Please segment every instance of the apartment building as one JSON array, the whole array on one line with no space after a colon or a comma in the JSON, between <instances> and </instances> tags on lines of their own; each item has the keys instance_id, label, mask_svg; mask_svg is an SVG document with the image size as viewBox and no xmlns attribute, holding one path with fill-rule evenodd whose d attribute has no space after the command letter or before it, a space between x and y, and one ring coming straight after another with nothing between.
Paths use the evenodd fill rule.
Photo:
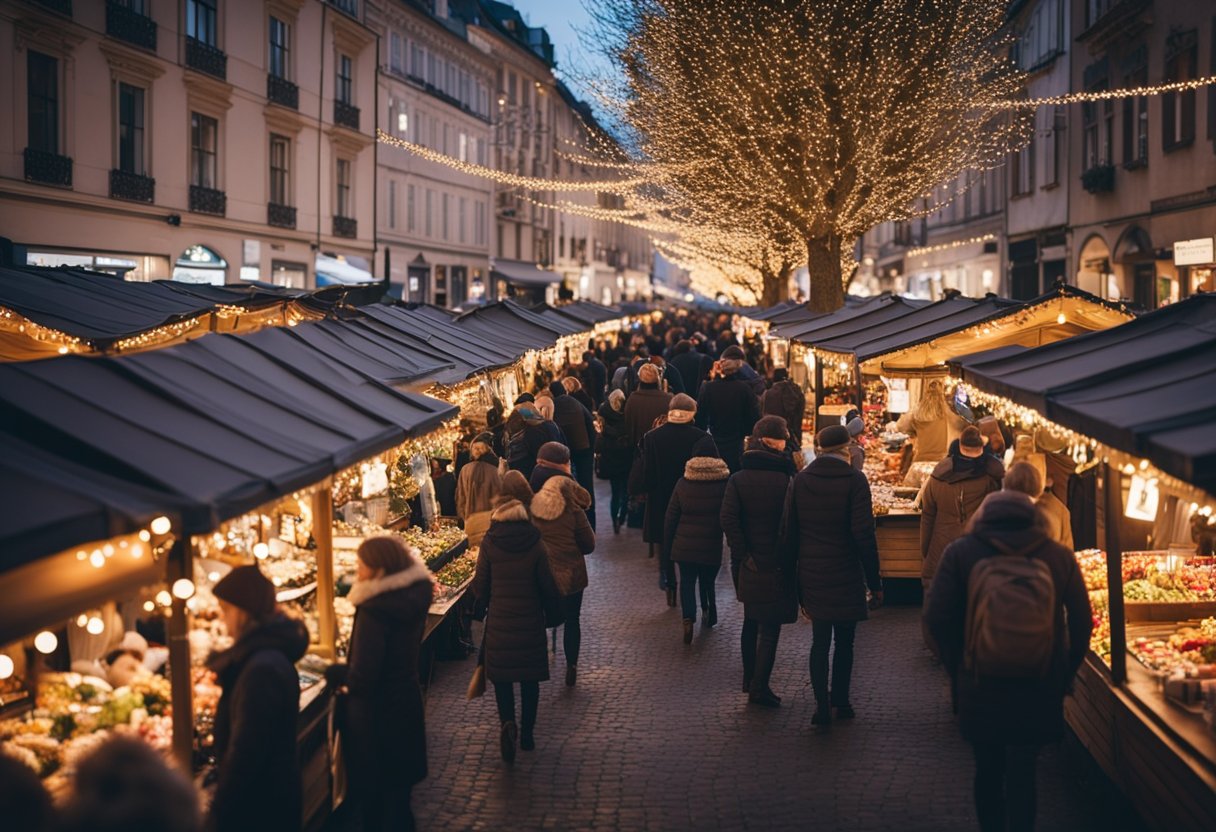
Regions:
<instances>
[{"instance_id":1,"label":"apartment building","mask_svg":"<svg viewBox=\"0 0 1216 832\"><path fill-rule=\"evenodd\" d=\"M466 24L441 1L430 10L396 0L369 0L368 22L380 37L379 105L382 129L395 136L467 162L485 166L491 161L492 104L496 87L496 67L487 51L470 44ZM462 173L447 165L429 161L407 150L383 144L378 151L377 274L389 277L395 293L408 300L450 306L487 297L494 188L493 180Z\"/></svg>"},{"instance_id":2,"label":"apartment building","mask_svg":"<svg viewBox=\"0 0 1216 832\"><path fill-rule=\"evenodd\" d=\"M253 278L300 287L369 279L374 247L376 36L362 21L362 0L107 0L0 0L0 73L12 81L0 87L0 110L12 114L13 128L0 134L0 216L4 234L26 249L30 262L90 265L122 273L130 279L170 278L215 284Z\"/></svg>"},{"instance_id":3,"label":"apartment building","mask_svg":"<svg viewBox=\"0 0 1216 832\"><path fill-rule=\"evenodd\" d=\"M1075 114L1069 144L1074 175L1068 178L1071 245L1070 271L1077 286L1108 298L1124 298L1150 309L1196 292L1213 290L1213 239L1216 235L1216 88L1072 105ZM1216 7L1188 0L1072 0L1069 19L1075 35L1071 65L1072 89L1082 91L1135 87L1196 78L1216 73Z\"/></svg>"}]
</instances>

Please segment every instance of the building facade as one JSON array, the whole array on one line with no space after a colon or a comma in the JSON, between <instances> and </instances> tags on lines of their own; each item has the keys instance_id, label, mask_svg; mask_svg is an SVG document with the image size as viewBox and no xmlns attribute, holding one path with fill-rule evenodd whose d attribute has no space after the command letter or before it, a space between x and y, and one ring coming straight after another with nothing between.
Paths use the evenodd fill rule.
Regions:
<instances>
[{"instance_id":1,"label":"building facade","mask_svg":"<svg viewBox=\"0 0 1216 832\"><path fill-rule=\"evenodd\" d=\"M256 279L300 287L368 279L374 248L376 35L363 24L361 0L264 0L125 0L107 3L64 0L1 0L0 47L6 84L0 87L0 109L12 115L12 129L0 134L0 211L5 235L26 249L31 263L91 265L120 272L132 279L169 278L214 283Z\"/></svg>"},{"instance_id":2,"label":"building facade","mask_svg":"<svg viewBox=\"0 0 1216 832\"><path fill-rule=\"evenodd\" d=\"M453 306L487 297L494 185L491 179L473 176L390 145L381 145L378 152L377 274L391 280L394 293L407 300ZM369 2L368 21L380 38L380 79L377 92L383 131L465 162L486 166L490 162L491 120L496 78L495 66L486 50L470 44L464 22L440 2L431 12L397 0Z\"/></svg>"}]
</instances>

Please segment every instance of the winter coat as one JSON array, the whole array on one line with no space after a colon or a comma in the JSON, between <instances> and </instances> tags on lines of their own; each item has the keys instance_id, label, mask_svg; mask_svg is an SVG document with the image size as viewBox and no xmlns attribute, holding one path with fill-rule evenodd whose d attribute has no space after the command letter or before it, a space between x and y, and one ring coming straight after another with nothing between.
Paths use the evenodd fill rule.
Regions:
<instances>
[{"instance_id":1,"label":"winter coat","mask_svg":"<svg viewBox=\"0 0 1216 832\"><path fill-rule=\"evenodd\" d=\"M584 589L588 584L585 556L595 550L596 538L585 513L591 505L591 495L575 481L564 477L556 477L547 481L534 497L530 507L534 524L540 531L548 556L549 566L560 595L570 595Z\"/></svg>"},{"instance_id":2,"label":"winter coat","mask_svg":"<svg viewBox=\"0 0 1216 832\"><path fill-rule=\"evenodd\" d=\"M457 515L465 521L465 531L469 538L469 546L478 546L489 524L489 515L492 509L493 501L501 491L501 479L498 468L499 459L492 452L467 464L461 469L457 484L456 499Z\"/></svg>"},{"instance_id":3,"label":"winter coat","mask_svg":"<svg viewBox=\"0 0 1216 832\"><path fill-rule=\"evenodd\" d=\"M698 442L708 435L692 423L680 424L669 422L648 433L643 440L642 457L646 499L643 533L644 542L662 544L664 527L669 502L677 483L681 478Z\"/></svg>"},{"instance_id":4,"label":"winter coat","mask_svg":"<svg viewBox=\"0 0 1216 832\"><path fill-rule=\"evenodd\" d=\"M419 653L433 591L432 577L422 562L403 570L377 579L356 582L347 598L356 608L345 683L348 689L345 717L347 763L353 784L381 781L386 789L419 782L427 776L426 740L423 703L419 685Z\"/></svg>"},{"instance_id":5,"label":"winter coat","mask_svg":"<svg viewBox=\"0 0 1216 832\"><path fill-rule=\"evenodd\" d=\"M697 425L714 436L715 440L725 443L741 441L750 434L759 416L757 396L747 381L738 372L723 378L712 380L703 385L699 395L695 420Z\"/></svg>"},{"instance_id":6,"label":"winter coat","mask_svg":"<svg viewBox=\"0 0 1216 832\"><path fill-rule=\"evenodd\" d=\"M453 517L457 516L456 511L455 493L457 486L457 479L450 471L445 471L437 477L432 477L432 485L438 510L441 516Z\"/></svg>"},{"instance_id":7,"label":"winter coat","mask_svg":"<svg viewBox=\"0 0 1216 832\"><path fill-rule=\"evenodd\" d=\"M539 530L529 521L528 511L519 501L511 501L495 510L490 527L480 547L472 588L479 606L487 608L484 642L486 679L491 682L545 681L549 679L549 664L545 627L547 610L557 610L560 596L548 565L547 553Z\"/></svg>"},{"instance_id":8,"label":"winter coat","mask_svg":"<svg viewBox=\"0 0 1216 832\"><path fill-rule=\"evenodd\" d=\"M761 415L777 415L785 419L789 433L791 445L796 449L801 449L802 426L806 403L806 396L798 385L790 381L781 381L776 383L762 395L760 402Z\"/></svg>"},{"instance_id":9,"label":"winter coat","mask_svg":"<svg viewBox=\"0 0 1216 832\"><path fill-rule=\"evenodd\" d=\"M920 540L922 556L922 580L932 581L943 551L947 546L962 535L968 522L988 494L1000 490L1004 471L1003 464L987 453L973 460L955 453L938 463L925 485L921 497Z\"/></svg>"},{"instance_id":10,"label":"winter coat","mask_svg":"<svg viewBox=\"0 0 1216 832\"><path fill-rule=\"evenodd\" d=\"M685 352L674 355L668 361L669 365L675 368L680 374L686 393L695 399L698 395L702 385L709 375L713 362L709 356L691 349Z\"/></svg>"},{"instance_id":11,"label":"winter coat","mask_svg":"<svg viewBox=\"0 0 1216 832\"><path fill-rule=\"evenodd\" d=\"M567 394L563 390L561 394L554 397L554 415L553 420L568 440L564 443L572 451L587 450L593 448L596 435L594 420L589 410L575 398Z\"/></svg>"},{"instance_id":12,"label":"winter coat","mask_svg":"<svg viewBox=\"0 0 1216 832\"><path fill-rule=\"evenodd\" d=\"M730 472L725 462L716 457L693 457L686 465L683 478L676 485L667 508L664 527L663 544L666 557L673 561L708 566L721 566L723 550L723 531L721 521L721 508Z\"/></svg>"},{"instance_id":13,"label":"winter coat","mask_svg":"<svg viewBox=\"0 0 1216 832\"><path fill-rule=\"evenodd\" d=\"M854 440L849 444L848 449L850 457L850 463L852 467L859 471L864 471L864 465L866 457L864 448Z\"/></svg>"},{"instance_id":14,"label":"winter coat","mask_svg":"<svg viewBox=\"0 0 1216 832\"><path fill-rule=\"evenodd\" d=\"M1047 530L1050 538L1070 551L1074 551L1074 540L1071 525L1071 513L1065 504L1050 491L1045 491L1038 499L1036 504L1042 513L1047 526Z\"/></svg>"},{"instance_id":15,"label":"winter coat","mask_svg":"<svg viewBox=\"0 0 1216 832\"><path fill-rule=\"evenodd\" d=\"M924 608L924 620L945 665L954 678L961 731L970 742L1037 745L1058 741L1064 736L1063 697L1088 648L1093 624L1089 598L1073 552L1048 538L1034 505L1025 495L1002 491L988 497L975 516L968 532L946 548ZM1050 569L1056 597L1054 657L1047 677L1040 679L978 677L962 668L970 572L983 559L998 554L990 539L998 539L1003 547L1044 561Z\"/></svg>"},{"instance_id":16,"label":"winter coat","mask_svg":"<svg viewBox=\"0 0 1216 832\"><path fill-rule=\"evenodd\" d=\"M794 478L787 501L784 521L783 556L797 559L798 588L801 605L811 619L833 622L859 621L867 618L866 588L878 593L882 588L869 482L845 460L831 453L818 457Z\"/></svg>"},{"instance_id":17,"label":"winter coat","mask_svg":"<svg viewBox=\"0 0 1216 832\"><path fill-rule=\"evenodd\" d=\"M538 463L529 478L529 485L534 493L538 493L547 481L554 478L560 478L573 479L572 474L565 470Z\"/></svg>"},{"instance_id":18,"label":"winter coat","mask_svg":"<svg viewBox=\"0 0 1216 832\"><path fill-rule=\"evenodd\" d=\"M536 463L536 456L541 446L547 442L554 441L567 444L566 438L561 430L553 421L545 419L533 410L519 411L511 415L513 420L516 414L521 414L514 430L509 422L508 427L508 463L510 469L519 470L526 477L530 476Z\"/></svg>"},{"instance_id":19,"label":"winter coat","mask_svg":"<svg viewBox=\"0 0 1216 832\"><path fill-rule=\"evenodd\" d=\"M626 477L629 473L635 453L635 446L626 432L623 412L614 410L607 401L598 411L604 427L599 435L595 451L598 456L597 473L601 478L609 479Z\"/></svg>"},{"instance_id":20,"label":"winter coat","mask_svg":"<svg viewBox=\"0 0 1216 832\"><path fill-rule=\"evenodd\" d=\"M298 832L302 823L302 788L297 756L300 681L294 664L306 653L310 638L303 622L278 614L243 634L231 648L208 659L208 667L215 672L222 691L216 710L213 729L219 777L208 816L207 829L219 832Z\"/></svg>"},{"instance_id":21,"label":"winter coat","mask_svg":"<svg viewBox=\"0 0 1216 832\"><path fill-rule=\"evenodd\" d=\"M608 368L602 361L596 358L592 358L587 362L587 366L582 375L584 388L588 391L597 407L604 401L608 380Z\"/></svg>"},{"instance_id":22,"label":"winter coat","mask_svg":"<svg viewBox=\"0 0 1216 832\"><path fill-rule=\"evenodd\" d=\"M757 400L766 393L767 387L764 379L750 364L745 362L740 369L737 374L740 378L748 384L749 388Z\"/></svg>"},{"instance_id":23,"label":"winter coat","mask_svg":"<svg viewBox=\"0 0 1216 832\"><path fill-rule=\"evenodd\" d=\"M791 458L765 447L758 447L743 453L741 470L732 475L728 482L721 509L721 522L731 553L731 566L738 599L745 604L745 617L767 623L793 623L797 618L797 609L793 563L784 561L779 546L779 535L787 490L796 470Z\"/></svg>"},{"instance_id":24,"label":"winter coat","mask_svg":"<svg viewBox=\"0 0 1216 832\"><path fill-rule=\"evenodd\" d=\"M910 411L901 416L897 423L897 430L915 437L913 462L937 462L947 456L951 443L956 440L967 423L951 409L947 409L947 416L943 419L925 421L914 418L914 411Z\"/></svg>"},{"instance_id":25,"label":"winter coat","mask_svg":"<svg viewBox=\"0 0 1216 832\"><path fill-rule=\"evenodd\" d=\"M667 412L672 395L658 389L657 385L642 385L628 397L624 411L624 419L626 431L632 445L638 447L644 435L652 429L655 419Z\"/></svg>"},{"instance_id":26,"label":"winter coat","mask_svg":"<svg viewBox=\"0 0 1216 832\"><path fill-rule=\"evenodd\" d=\"M589 395L586 389L579 389L572 393L567 394L585 407L588 412L593 414L598 406L594 399Z\"/></svg>"}]
</instances>

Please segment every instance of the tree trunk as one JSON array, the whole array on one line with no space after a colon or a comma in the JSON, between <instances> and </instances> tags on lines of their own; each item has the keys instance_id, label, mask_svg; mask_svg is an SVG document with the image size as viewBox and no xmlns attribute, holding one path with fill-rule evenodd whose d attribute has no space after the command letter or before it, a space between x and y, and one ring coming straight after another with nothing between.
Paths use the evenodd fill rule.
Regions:
<instances>
[{"instance_id":1,"label":"tree trunk","mask_svg":"<svg viewBox=\"0 0 1216 832\"><path fill-rule=\"evenodd\" d=\"M834 236L815 238L807 238L806 243L808 259L809 283L809 294L808 307L813 313L830 313L842 308L844 304L844 295L841 268L841 240Z\"/></svg>"},{"instance_id":2,"label":"tree trunk","mask_svg":"<svg viewBox=\"0 0 1216 832\"><path fill-rule=\"evenodd\" d=\"M776 272L766 269L760 270L762 281L760 301L760 307L770 308L787 299L789 291L788 289L791 270L788 266L782 266L780 270Z\"/></svg>"}]
</instances>

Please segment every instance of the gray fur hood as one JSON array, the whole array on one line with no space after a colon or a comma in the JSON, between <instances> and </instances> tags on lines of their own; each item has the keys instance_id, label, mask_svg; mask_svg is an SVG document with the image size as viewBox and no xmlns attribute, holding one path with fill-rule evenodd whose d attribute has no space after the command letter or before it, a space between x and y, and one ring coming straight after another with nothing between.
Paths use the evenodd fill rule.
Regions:
<instances>
[{"instance_id":1,"label":"gray fur hood","mask_svg":"<svg viewBox=\"0 0 1216 832\"><path fill-rule=\"evenodd\" d=\"M533 516L542 520L555 520L565 512L568 506L572 509L585 510L591 506L591 495L574 480L567 477L550 477L532 499L530 508Z\"/></svg>"},{"instance_id":2,"label":"gray fur hood","mask_svg":"<svg viewBox=\"0 0 1216 832\"><path fill-rule=\"evenodd\" d=\"M731 473L725 461L716 457L692 457L685 465L684 478L691 481L715 481L728 479Z\"/></svg>"}]
</instances>

